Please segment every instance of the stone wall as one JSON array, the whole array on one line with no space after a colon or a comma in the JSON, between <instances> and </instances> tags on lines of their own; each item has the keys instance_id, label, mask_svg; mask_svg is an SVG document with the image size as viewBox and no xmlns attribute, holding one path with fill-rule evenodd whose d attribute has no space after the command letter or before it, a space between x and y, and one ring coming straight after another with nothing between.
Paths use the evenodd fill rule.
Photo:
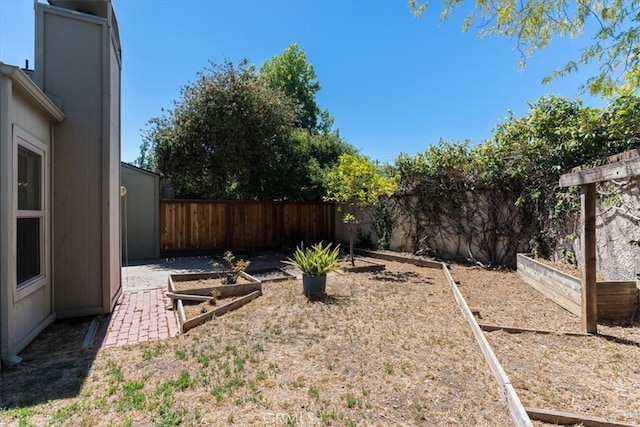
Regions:
<instances>
[{"instance_id":1,"label":"stone wall","mask_svg":"<svg viewBox=\"0 0 640 427\"><path fill-rule=\"evenodd\" d=\"M611 182L598 186L599 198L597 210L597 272L608 280L634 280L640 271L640 246L629 242L640 241L640 188L638 179L622 182ZM449 259L470 259L482 263L487 263L487 253L477 245L477 241L472 234L466 236L453 233L445 226L430 234L438 237L423 243L439 255ZM391 250L411 252L420 247L420 243L412 241L417 220L399 212L395 215L397 223L391 239ZM579 217L567 231L567 234L575 233L576 239L561 246L569 249L569 255L580 261L580 240ZM358 235L370 235L375 246L379 238L373 230L371 214L359 213ZM337 212L336 217L336 240L348 243L348 234L346 227L342 222L342 212ZM485 216L482 204L475 204L469 208L474 210L477 219L481 219ZM567 261L567 252L559 249L554 256L557 261ZM520 252L528 252L528 242L518 242ZM498 241L497 251L502 250Z\"/></svg>"},{"instance_id":2,"label":"stone wall","mask_svg":"<svg viewBox=\"0 0 640 427\"><path fill-rule=\"evenodd\" d=\"M598 186L598 198L596 223L597 243L597 272L608 280L634 280L640 272L640 246L636 242L640 241L640 187L637 179L623 182L609 182ZM572 245L579 263L581 259L580 242L581 236L580 230L576 229L575 233L578 237Z\"/></svg>"}]
</instances>

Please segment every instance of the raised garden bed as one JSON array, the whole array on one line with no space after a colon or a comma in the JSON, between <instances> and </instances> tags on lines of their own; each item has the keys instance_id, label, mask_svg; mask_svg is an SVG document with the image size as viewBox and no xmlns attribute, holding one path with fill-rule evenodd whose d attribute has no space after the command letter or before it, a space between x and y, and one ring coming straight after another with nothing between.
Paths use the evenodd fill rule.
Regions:
<instances>
[{"instance_id":1,"label":"raised garden bed","mask_svg":"<svg viewBox=\"0 0 640 427\"><path fill-rule=\"evenodd\" d=\"M431 260L408 253L399 253L388 250L375 250L355 249L355 253L363 256L401 263L409 263L417 266L441 269L443 263L438 261ZM450 265L445 263L449 269Z\"/></svg>"},{"instance_id":2,"label":"raised garden bed","mask_svg":"<svg viewBox=\"0 0 640 427\"><path fill-rule=\"evenodd\" d=\"M523 280L553 301L577 316L581 316L581 279L575 276L559 270L545 263L540 262L524 254L517 254L517 272ZM633 318L637 312L638 306L638 289L635 281L597 281L598 319L607 320L628 320Z\"/></svg>"},{"instance_id":3,"label":"raised garden bed","mask_svg":"<svg viewBox=\"0 0 640 427\"><path fill-rule=\"evenodd\" d=\"M385 270L385 265L372 261L357 257L355 257L354 262L355 265L352 265L351 261L347 258L340 261L341 266L340 269L345 272L353 273L360 272L372 272L381 271Z\"/></svg>"},{"instance_id":4,"label":"raised garden bed","mask_svg":"<svg viewBox=\"0 0 640 427\"><path fill-rule=\"evenodd\" d=\"M230 311L235 310L248 303L262 294L262 282L249 274L242 272L237 284L221 284L221 278L225 272L214 272L216 273L178 274L169 276L167 296L172 299L181 332L183 333L199 325L215 316L220 316Z\"/></svg>"},{"instance_id":5,"label":"raised garden bed","mask_svg":"<svg viewBox=\"0 0 640 427\"><path fill-rule=\"evenodd\" d=\"M222 272L174 274L169 275L168 284L168 288L169 292L180 293L195 295L208 295L214 287L221 293L220 297L227 297L226 292L237 292L230 289L242 289L246 288L252 291L257 289L255 284L261 281L243 271L238 278L237 283L233 285L227 285L222 283L222 277L228 272L220 271Z\"/></svg>"},{"instance_id":6,"label":"raised garden bed","mask_svg":"<svg viewBox=\"0 0 640 427\"><path fill-rule=\"evenodd\" d=\"M254 278L262 282L274 282L283 281L291 279L295 279L295 275L293 275L282 269L277 267L266 267L268 268L253 269L249 270L250 275Z\"/></svg>"}]
</instances>

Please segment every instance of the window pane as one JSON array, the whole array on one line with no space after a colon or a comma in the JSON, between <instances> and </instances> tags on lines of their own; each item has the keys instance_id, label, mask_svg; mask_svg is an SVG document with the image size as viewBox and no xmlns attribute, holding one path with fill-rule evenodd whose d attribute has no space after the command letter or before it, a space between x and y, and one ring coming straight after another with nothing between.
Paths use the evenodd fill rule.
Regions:
<instances>
[{"instance_id":1,"label":"window pane","mask_svg":"<svg viewBox=\"0 0 640 427\"><path fill-rule=\"evenodd\" d=\"M18 210L41 210L41 156L18 144Z\"/></svg>"},{"instance_id":2,"label":"window pane","mask_svg":"<svg viewBox=\"0 0 640 427\"><path fill-rule=\"evenodd\" d=\"M40 264L40 218L17 218L17 280L18 286L30 279L37 276L41 273Z\"/></svg>"}]
</instances>

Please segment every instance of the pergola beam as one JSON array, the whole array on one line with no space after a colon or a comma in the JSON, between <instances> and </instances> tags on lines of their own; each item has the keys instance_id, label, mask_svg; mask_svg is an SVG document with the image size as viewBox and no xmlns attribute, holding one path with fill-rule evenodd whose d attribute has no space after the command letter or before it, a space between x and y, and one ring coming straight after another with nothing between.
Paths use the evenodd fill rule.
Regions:
<instances>
[{"instance_id":1,"label":"pergola beam","mask_svg":"<svg viewBox=\"0 0 640 427\"><path fill-rule=\"evenodd\" d=\"M559 183L560 187L581 186L581 219L582 237L581 241L582 255L581 300L582 330L587 333L597 333L597 305L596 270L596 183L611 180L620 180L634 177L640 175L640 157L635 153L628 152L621 155L634 155L634 157L578 172L564 174L560 178Z\"/></svg>"},{"instance_id":2,"label":"pergola beam","mask_svg":"<svg viewBox=\"0 0 640 427\"><path fill-rule=\"evenodd\" d=\"M559 186L563 187L583 185L612 180L629 178L640 175L640 157L633 157L633 158L593 168L578 172L564 174L560 177Z\"/></svg>"}]
</instances>

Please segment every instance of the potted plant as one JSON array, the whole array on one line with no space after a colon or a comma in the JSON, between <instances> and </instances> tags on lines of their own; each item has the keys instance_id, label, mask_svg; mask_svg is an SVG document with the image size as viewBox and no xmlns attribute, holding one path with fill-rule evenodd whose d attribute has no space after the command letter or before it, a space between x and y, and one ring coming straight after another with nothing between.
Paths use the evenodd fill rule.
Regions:
<instances>
[{"instance_id":1,"label":"potted plant","mask_svg":"<svg viewBox=\"0 0 640 427\"><path fill-rule=\"evenodd\" d=\"M315 295L324 295L326 287L326 274L331 271L337 270L340 266L338 262L339 250L339 244L332 249L330 244L324 246L321 242L305 249L304 244L296 248L292 258L290 258L283 263L294 266L301 270L303 274L302 280L303 286L303 292L307 297L311 297Z\"/></svg>"}]
</instances>

